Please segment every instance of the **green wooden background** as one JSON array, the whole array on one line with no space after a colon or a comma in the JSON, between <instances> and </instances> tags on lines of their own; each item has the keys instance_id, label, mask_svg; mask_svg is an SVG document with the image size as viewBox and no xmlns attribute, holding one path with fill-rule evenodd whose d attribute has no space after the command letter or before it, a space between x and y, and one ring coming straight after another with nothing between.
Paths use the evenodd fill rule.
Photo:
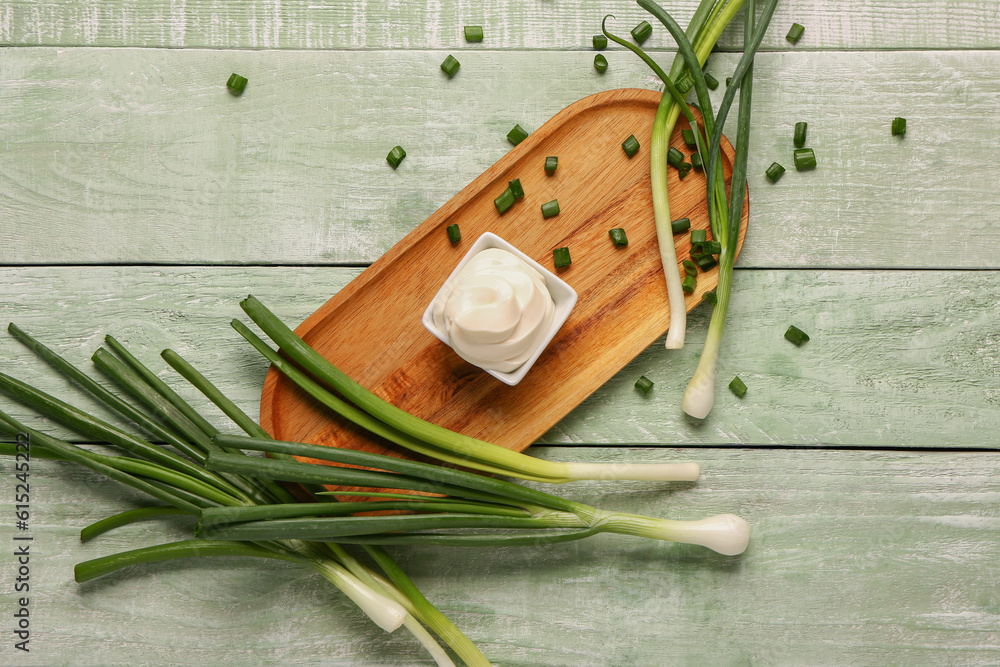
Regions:
<instances>
[{"instance_id":1,"label":"green wooden background","mask_svg":"<svg viewBox=\"0 0 1000 667\"><path fill-rule=\"evenodd\" d=\"M693 312L686 349L667 353L658 341L544 436L530 453L564 460L699 460L704 477L695 485L576 483L558 492L611 508L683 519L736 511L754 525L750 549L731 559L696 548L605 536L557 547L512 550L400 550L395 553L426 594L496 662L505 665L988 665L1000 663L1000 198L1000 23L995 0L782 0L757 62L750 167L751 229L738 268L719 377L739 374L751 389L741 401L722 389L711 417L700 423L683 417L678 401L704 339L708 312ZM625 87L657 88L657 81L632 54L610 48L607 74L595 73L589 44L606 12L622 34L645 16L633 3L554 0L268 2L131 0L46 2L0 1L0 323L15 322L82 365L108 332L127 343L179 387L156 355L166 346L181 352L254 414L266 366L228 328L241 297L253 292L290 322L300 321L508 150L505 134L515 122L534 130L564 106L596 91ZM290 566L225 559L135 569L77 586L71 565L87 558L162 541L162 526L137 525L81 546L79 528L139 502L139 497L67 464L38 461L32 467L31 653L14 651L15 563L0 556L0 665L426 664L427 658L407 633L384 634L315 576ZM0 341L0 370L62 395L77 395L10 338ZM791 164L791 127L805 119L820 167L768 184L762 172L773 161ZM0 553L12 553L14 480L8 461L0 470ZM742 34L737 20L707 66L721 80L734 65ZM236 70L251 80L244 96L233 99L221 84ZM811 333L812 342L796 349L780 337L790 322ZM486 40L470 46L461 38L463 24L485 25ZM671 56L669 38L658 26L650 43L664 62ZM676 0L665 5L685 24L697 2ZM409 155L394 173L383 158L398 143ZM437 67L449 52L463 63L450 81ZM631 387L640 373L657 382L646 398ZM894 116L909 119L905 140L888 134ZM807 29L795 47L783 39L793 20ZM189 391L187 395L222 427L222 416ZM0 398L0 407L28 421L31 413Z\"/></svg>"}]
</instances>

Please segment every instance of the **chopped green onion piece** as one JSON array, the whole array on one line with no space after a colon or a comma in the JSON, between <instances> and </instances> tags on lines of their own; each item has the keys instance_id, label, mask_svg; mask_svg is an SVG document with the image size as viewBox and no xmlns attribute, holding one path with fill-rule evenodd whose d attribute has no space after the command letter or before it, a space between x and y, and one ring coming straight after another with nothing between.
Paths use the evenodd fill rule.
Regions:
<instances>
[{"instance_id":1,"label":"chopped green onion piece","mask_svg":"<svg viewBox=\"0 0 1000 667\"><path fill-rule=\"evenodd\" d=\"M507 135L508 140L515 146L522 142L526 138L528 137L528 133L518 124L516 124Z\"/></svg>"},{"instance_id":2,"label":"chopped green onion piece","mask_svg":"<svg viewBox=\"0 0 1000 667\"><path fill-rule=\"evenodd\" d=\"M696 229L691 231L690 235L690 239L692 244L700 243L704 243L707 239L707 231L704 229Z\"/></svg>"},{"instance_id":3,"label":"chopped green onion piece","mask_svg":"<svg viewBox=\"0 0 1000 667\"><path fill-rule=\"evenodd\" d=\"M726 77L725 84L727 88L731 85L732 79L732 77Z\"/></svg>"},{"instance_id":4,"label":"chopped green onion piece","mask_svg":"<svg viewBox=\"0 0 1000 667\"><path fill-rule=\"evenodd\" d=\"M733 392L736 396L741 397L746 393L747 387L743 381L737 376L730 382L729 387Z\"/></svg>"},{"instance_id":5,"label":"chopped green onion piece","mask_svg":"<svg viewBox=\"0 0 1000 667\"><path fill-rule=\"evenodd\" d=\"M777 162L773 162L767 169L765 173L767 177L772 183L776 183L786 171L784 167Z\"/></svg>"},{"instance_id":6,"label":"chopped green onion piece","mask_svg":"<svg viewBox=\"0 0 1000 667\"><path fill-rule=\"evenodd\" d=\"M695 260L699 267L701 271L705 272L717 266L717 262L712 255L707 253L700 257Z\"/></svg>"},{"instance_id":7,"label":"chopped green onion piece","mask_svg":"<svg viewBox=\"0 0 1000 667\"><path fill-rule=\"evenodd\" d=\"M695 263L689 259L684 259L682 263L686 273L689 276L697 276L698 272L698 269Z\"/></svg>"},{"instance_id":8,"label":"chopped green onion piece","mask_svg":"<svg viewBox=\"0 0 1000 667\"><path fill-rule=\"evenodd\" d=\"M681 233L690 229L691 224L689 218L681 218L671 222L671 225L673 234Z\"/></svg>"},{"instance_id":9,"label":"chopped green onion piece","mask_svg":"<svg viewBox=\"0 0 1000 667\"><path fill-rule=\"evenodd\" d=\"M388 154L386 158L387 162L391 165L393 169L396 169L405 157L407 152L400 146L395 146Z\"/></svg>"},{"instance_id":10,"label":"chopped green onion piece","mask_svg":"<svg viewBox=\"0 0 1000 667\"><path fill-rule=\"evenodd\" d=\"M814 152L812 148L795 149L793 155L796 169L800 171L815 168L817 164Z\"/></svg>"},{"instance_id":11,"label":"chopped green onion piece","mask_svg":"<svg viewBox=\"0 0 1000 667\"><path fill-rule=\"evenodd\" d=\"M453 77L456 74L460 67L459 61L449 54L440 66L441 70L445 72L449 79Z\"/></svg>"},{"instance_id":12,"label":"chopped green onion piece","mask_svg":"<svg viewBox=\"0 0 1000 667\"><path fill-rule=\"evenodd\" d=\"M800 39L804 32L804 26L797 23L793 23L786 37L788 41L794 44Z\"/></svg>"},{"instance_id":13,"label":"chopped green onion piece","mask_svg":"<svg viewBox=\"0 0 1000 667\"><path fill-rule=\"evenodd\" d=\"M689 128L683 128L682 131L682 137L686 145L690 147L697 146L693 130Z\"/></svg>"},{"instance_id":14,"label":"chopped green onion piece","mask_svg":"<svg viewBox=\"0 0 1000 667\"><path fill-rule=\"evenodd\" d=\"M571 262L570 252L567 246L554 249L553 253L554 265L557 269L569 266Z\"/></svg>"},{"instance_id":15,"label":"chopped green onion piece","mask_svg":"<svg viewBox=\"0 0 1000 667\"><path fill-rule=\"evenodd\" d=\"M610 237L615 247L623 247L628 245L628 240L624 228L615 228L608 231L610 236Z\"/></svg>"},{"instance_id":16,"label":"chopped green onion piece","mask_svg":"<svg viewBox=\"0 0 1000 667\"><path fill-rule=\"evenodd\" d=\"M599 72L604 73L608 68L608 62L605 56L601 54L597 54L594 58L594 68Z\"/></svg>"},{"instance_id":17,"label":"chopped green onion piece","mask_svg":"<svg viewBox=\"0 0 1000 667\"><path fill-rule=\"evenodd\" d=\"M652 35L652 26L645 20L638 24L635 28L632 29L631 34L634 40L641 45Z\"/></svg>"},{"instance_id":18,"label":"chopped green onion piece","mask_svg":"<svg viewBox=\"0 0 1000 667\"><path fill-rule=\"evenodd\" d=\"M704 73L704 77L707 87L711 90L716 90L719 85L719 81L715 77L710 74L708 72Z\"/></svg>"},{"instance_id":19,"label":"chopped green onion piece","mask_svg":"<svg viewBox=\"0 0 1000 667\"><path fill-rule=\"evenodd\" d=\"M670 147L667 157L667 161L670 166L677 168L684 162L684 155L681 151L674 147Z\"/></svg>"},{"instance_id":20,"label":"chopped green onion piece","mask_svg":"<svg viewBox=\"0 0 1000 667\"><path fill-rule=\"evenodd\" d=\"M515 179L508 182L509 189L513 195L515 200L518 200L524 197L524 192L523 188L519 179Z\"/></svg>"},{"instance_id":21,"label":"chopped green onion piece","mask_svg":"<svg viewBox=\"0 0 1000 667\"><path fill-rule=\"evenodd\" d=\"M629 158L633 157L639 150L640 146L634 135L631 135L621 144L624 151Z\"/></svg>"},{"instance_id":22,"label":"chopped green onion piece","mask_svg":"<svg viewBox=\"0 0 1000 667\"><path fill-rule=\"evenodd\" d=\"M550 156L546 158L544 166L544 170L547 175L551 175L557 170L558 164L558 157L554 156Z\"/></svg>"},{"instance_id":23,"label":"chopped green onion piece","mask_svg":"<svg viewBox=\"0 0 1000 667\"><path fill-rule=\"evenodd\" d=\"M594 35L592 40L593 48L597 50L601 50L607 47L608 41L607 37L602 34L600 35Z\"/></svg>"},{"instance_id":24,"label":"chopped green onion piece","mask_svg":"<svg viewBox=\"0 0 1000 667\"><path fill-rule=\"evenodd\" d=\"M793 140L795 147L800 148L804 146L806 138L807 126L807 122L796 122L794 129L794 136Z\"/></svg>"},{"instance_id":25,"label":"chopped green onion piece","mask_svg":"<svg viewBox=\"0 0 1000 667\"><path fill-rule=\"evenodd\" d=\"M654 383L645 376L643 374L635 383L635 388L643 392L643 394L648 394L652 388Z\"/></svg>"},{"instance_id":26,"label":"chopped green onion piece","mask_svg":"<svg viewBox=\"0 0 1000 667\"><path fill-rule=\"evenodd\" d=\"M461 234L460 229L458 224L452 224L447 227L447 235L452 244L457 243L461 240Z\"/></svg>"},{"instance_id":27,"label":"chopped green onion piece","mask_svg":"<svg viewBox=\"0 0 1000 667\"><path fill-rule=\"evenodd\" d=\"M675 84L675 86L682 95L687 94L694 86L694 81L689 72L684 72L678 79Z\"/></svg>"},{"instance_id":28,"label":"chopped green onion piece","mask_svg":"<svg viewBox=\"0 0 1000 667\"><path fill-rule=\"evenodd\" d=\"M689 254L691 258L697 261L708 254L704 249L704 242L697 242L693 243Z\"/></svg>"},{"instance_id":29,"label":"chopped green onion piece","mask_svg":"<svg viewBox=\"0 0 1000 667\"><path fill-rule=\"evenodd\" d=\"M237 96L241 95L245 89L248 82L248 79L233 72L229 78L226 85L229 92Z\"/></svg>"},{"instance_id":30,"label":"chopped green onion piece","mask_svg":"<svg viewBox=\"0 0 1000 667\"><path fill-rule=\"evenodd\" d=\"M482 26L464 26L464 32L465 38L467 42L482 42L484 34Z\"/></svg>"},{"instance_id":31,"label":"chopped green onion piece","mask_svg":"<svg viewBox=\"0 0 1000 667\"><path fill-rule=\"evenodd\" d=\"M560 211L558 200L552 200L541 205L542 216L546 219L558 215Z\"/></svg>"},{"instance_id":32,"label":"chopped green onion piece","mask_svg":"<svg viewBox=\"0 0 1000 667\"><path fill-rule=\"evenodd\" d=\"M712 290L704 294L703 300L708 302L710 305L715 306L718 302L718 297L716 291Z\"/></svg>"},{"instance_id":33,"label":"chopped green onion piece","mask_svg":"<svg viewBox=\"0 0 1000 667\"><path fill-rule=\"evenodd\" d=\"M810 340L809 336L804 332L793 325L790 325L783 337L797 346L800 346Z\"/></svg>"},{"instance_id":34,"label":"chopped green onion piece","mask_svg":"<svg viewBox=\"0 0 1000 667\"><path fill-rule=\"evenodd\" d=\"M498 211L501 215L513 205L515 201L515 197L509 186L500 196L495 199L495 205Z\"/></svg>"},{"instance_id":35,"label":"chopped green onion piece","mask_svg":"<svg viewBox=\"0 0 1000 667\"><path fill-rule=\"evenodd\" d=\"M703 171L703 164L700 153L693 153L690 158L690 162L692 166L695 171Z\"/></svg>"},{"instance_id":36,"label":"chopped green onion piece","mask_svg":"<svg viewBox=\"0 0 1000 667\"><path fill-rule=\"evenodd\" d=\"M706 241L701 244L702 248L705 253L710 254L717 255L721 253L721 242L712 240L713 241Z\"/></svg>"},{"instance_id":37,"label":"chopped green onion piece","mask_svg":"<svg viewBox=\"0 0 1000 667\"><path fill-rule=\"evenodd\" d=\"M682 283L682 290L687 294L692 294L696 286L696 280L695 276L690 275L686 275Z\"/></svg>"},{"instance_id":38,"label":"chopped green onion piece","mask_svg":"<svg viewBox=\"0 0 1000 667\"><path fill-rule=\"evenodd\" d=\"M901 117L897 117L892 121L891 130L893 136L900 136L905 135L906 131L906 119Z\"/></svg>"},{"instance_id":39,"label":"chopped green onion piece","mask_svg":"<svg viewBox=\"0 0 1000 667\"><path fill-rule=\"evenodd\" d=\"M692 169L692 165L686 162L682 162L678 167L679 177L682 180L689 174Z\"/></svg>"}]
</instances>

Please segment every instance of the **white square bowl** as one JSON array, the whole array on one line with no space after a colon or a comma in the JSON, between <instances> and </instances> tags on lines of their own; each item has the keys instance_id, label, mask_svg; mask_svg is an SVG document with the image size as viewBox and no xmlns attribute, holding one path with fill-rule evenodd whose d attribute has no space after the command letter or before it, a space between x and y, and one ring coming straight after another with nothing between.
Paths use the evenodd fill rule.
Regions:
<instances>
[{"instance_id":1,"label":"white square bowl","mask_svg":"<svg viewBox=\"0 0 1000 667\"><path fill-rule=\"evenodd\" d=\"M447 334L436 327L432 318L433 303L449 289L455 276L461 271L471 258L481 251L490 248L499 248L509 251L541 274L554 303L553 319L548 332L540 339L530 357L514 371L506 372L484 369L488 374L510 386L516 385L526 374L567 319L578 299L578 295L572 287L502 238L487 231L478 238L436 294L422 316L422 322L426 329L444 343L450 345Z\"/></svg>"}]
</instances>

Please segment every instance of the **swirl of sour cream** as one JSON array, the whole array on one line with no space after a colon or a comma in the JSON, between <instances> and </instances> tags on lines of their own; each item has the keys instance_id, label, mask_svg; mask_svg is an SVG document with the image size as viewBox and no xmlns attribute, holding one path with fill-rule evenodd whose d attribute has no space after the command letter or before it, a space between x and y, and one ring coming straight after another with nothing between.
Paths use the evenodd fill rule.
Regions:
<instances>
[{"instance_id":1,"label":"swirl of sour cream","mask_svg":"<svg viewBox=\"0 0 1000 667\"><path fill-rule=\"evenodd\" d=\"M432 316L435 326L447 335L450 345L459 356L480 368L501 372L512 372L530 358L553 321L555 307L553 299L540 273L511 252L500 248L487 248L474 255L456 276L449 281L433 304Z\"/></svg>"}]
</instances>

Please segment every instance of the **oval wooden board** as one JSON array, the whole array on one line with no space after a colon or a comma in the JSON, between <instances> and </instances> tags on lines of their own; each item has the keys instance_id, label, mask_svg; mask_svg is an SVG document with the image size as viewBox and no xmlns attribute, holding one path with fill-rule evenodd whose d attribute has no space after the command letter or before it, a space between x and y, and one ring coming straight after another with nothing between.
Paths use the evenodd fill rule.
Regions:
<instances>
[{"instance_id":1,"label":"oval wooden board","mask_svg":"<svg viewBox=\"0 0 1000 667\"><path fill-rule=\"evenodd\" d=\"M350 376L395 405L434 423L518 451L527 447L665 332L670 321L666 290L653 221L649 168L650 134L660 94L651 90L625 89L594 94L565 108L462 190L302 323L296 333ZM551 269L553 248L569 246L574 263L559 273L580 295L573 313L524 379L511 388L461 359L421 326L421 313L474 240L486 231L494 232ZM398 454L394 447L351 425L317 404L272 367L263 383L261 424L274 438ZM680 182L675 169L668 169L671 218L690 217L693 229L708 229L704 175L694 172ZM526 196L500 217L493 203L513 178L520 178ZM696 292L686 298L688 312L718 283L716 269L699 275ZM607 231L617 226L626 229L630 245L618 250L612 245ZM620 146L633 133L642 149L630 160ZM561 214L543 220L540 205L558 198ZM459 223L463 240L453 247L444 230L449 224ZM675 237L679 260L689 256L689 233ZM689 125L682 117L670 142L687 154L680 132ZM542 170L546 155L559 157L558 170L550 177ZM725 169L729 179L733 148L724 139ZM748 216L748 202L741 223L739 248L744 240Z\"/></svg>"}]
</instances>

